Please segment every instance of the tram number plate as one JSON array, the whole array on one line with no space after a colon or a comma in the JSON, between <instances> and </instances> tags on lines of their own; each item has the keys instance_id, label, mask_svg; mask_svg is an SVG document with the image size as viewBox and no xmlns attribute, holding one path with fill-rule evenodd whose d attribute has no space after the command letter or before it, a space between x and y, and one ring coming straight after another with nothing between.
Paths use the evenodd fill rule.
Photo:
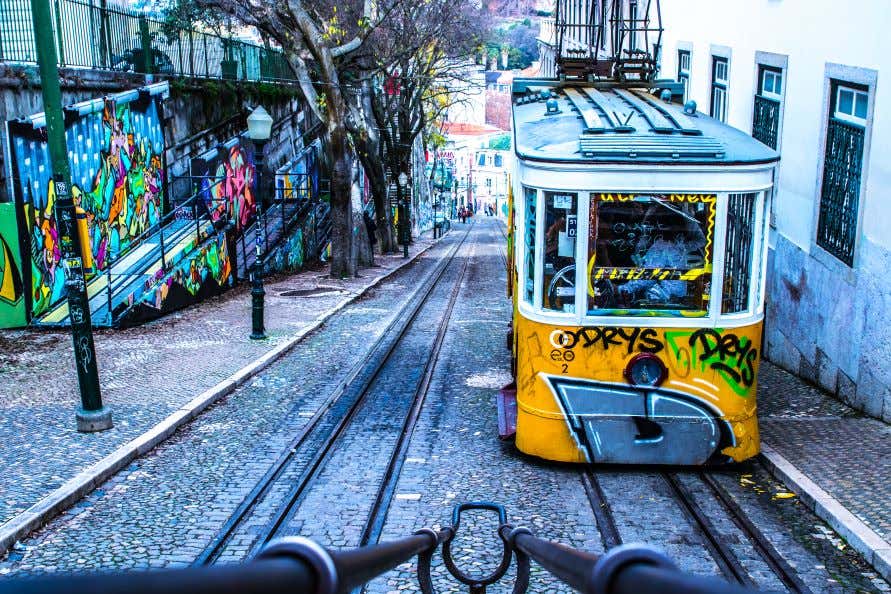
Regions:
<instances>
[{"instance_id":1,"label":"tram number plate","mask_svg":"<svg viewBox=\"0 0 891 594\"><path fill-rule=\"evenodd\" d=\"M571 287L559 287L555 289L556 296L561 297L569 297L575 295L575 288L570 286Z\"/></svg>"},{"instance_id":2,"label":"tram number plate","mask_svg":"<svg viewBox=\"0 0 891 594\"><path fill-rule=\"evenodd\" d=\"M574 214L567 217L567 223L566 233L569 238L575 238L577 235L577 218Z\"/></svg>"}]
</instances>

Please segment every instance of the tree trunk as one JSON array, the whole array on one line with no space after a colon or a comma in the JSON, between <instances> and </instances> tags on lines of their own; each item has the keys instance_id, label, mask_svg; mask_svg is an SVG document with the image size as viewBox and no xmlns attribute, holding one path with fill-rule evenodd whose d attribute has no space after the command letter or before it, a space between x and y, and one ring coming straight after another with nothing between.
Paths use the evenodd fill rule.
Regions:
<instances>
[{"instance_id":1,"label":"tree trunk","mask_svg":"<svg viewBox=\"0 0 891 594\"><path fill-rule=\"evenodd\" d=\"M352 245L353 225L351 191L352 183L353 160L344 128L329 123L329 147L332 163L331 198L331 218L332 226L330 275L335 278L348 278L355 276L356 268Z\"/></svg>"}]
</instances>

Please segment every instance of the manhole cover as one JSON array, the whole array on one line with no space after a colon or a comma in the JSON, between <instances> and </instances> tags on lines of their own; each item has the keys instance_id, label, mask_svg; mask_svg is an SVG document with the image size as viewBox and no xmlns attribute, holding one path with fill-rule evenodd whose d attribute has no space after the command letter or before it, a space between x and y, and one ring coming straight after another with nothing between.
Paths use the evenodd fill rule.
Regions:
<instances>
[{"instance_id":1,"label":"manhole cover","mask_svg":"<svg viewBox=\"0 0 891 594\"><path fill-rule=\"evenodd\" d=\"M329 296L342 294L346 291L333 287L315 287L317 288L307 289L291 290L280 293L280 296L293 297L316 297Z\"/></svg>"}]
</instances>

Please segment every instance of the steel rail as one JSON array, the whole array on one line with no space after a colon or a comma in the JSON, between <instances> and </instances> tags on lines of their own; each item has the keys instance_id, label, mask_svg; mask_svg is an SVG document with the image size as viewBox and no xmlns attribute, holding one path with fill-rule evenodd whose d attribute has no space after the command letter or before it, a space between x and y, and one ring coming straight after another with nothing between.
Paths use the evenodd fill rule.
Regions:
<instances>
[{"instance_id":1,"label":"steel rail","mask_svg":"<svg viewBox=\"0 0 891 594\"><path fill-rule=\"evenodd\" d=\"M461 290L469 261L465 259L458 277L440 321L431 351L425 363L424 372L415 392L411 406L392 454L385 474L380 484L376 498L368 517L359 546L364 546L377 543L380 539L385 519L390 507L413 433L418 421L432 381L439 355L447 333L451 315Z\"/></svg>"},{"instance_id":2,"label":"steel rail","mask_svg":"<svg viewBox=\"0 0 891 594\"><path fill-rule=\"evenodd\" d=\"M341 400L347 390L369 366L375 354L381 349L385 349L383 357L384 362L388 358L428 297L454 255L463 243L470 231L469 228L461 241L452 251L445 263L439 266L414 293L405 308L413 307L410 317L404 319L400 316L396 316L372 346L367 355L355 365L337 385L311 418L300 430L251 490L243 499L214 537L192 564L194 566L209 565L216 561L237 529L265 497L299 451L308 438L312 436L321 421L334 405ZM388 346L384 344L393 332L397 332L396 336ZM366 387L373 381L374 376L362 385ZM359 402L361 402L365 389L360 394ZM263 540L264 544L269 541L270 537ZM358 407L358 402L350 410ZM256 553L256 546L251 552Z\"/></svg>"},{"instance_id":3,"label":"steel rail","mask_svg":"<svg viewBox=\"0 0 891 594\"><path fill-rule=\"evenodd\" d=\"M623 543L614 518L610 504L607 500L594 471L586 467L581 473L581 478L599 530L604 550L608 550Z\"/></svg>"},{"instance_id":4,"label":"steel rail","mask_svg":"<svg viewBox=\"0 0 891 594\"><path fill-rule=\"evenodd\" d=\"M755 585L754 581L745 569L736 555L725 542L708 517L695 501L690 493L672 473L664 472L660 474L670 487L685 514L697 528L705 540L705 545L724 576L728 579L733 580L743 586L753 588Z\"/></svg>"},{"instance_id":5,"label":"steel rail","mask_svg":"<svg viewBox=\"0 0 891 594\"><path fill-rule=\"evenodd\" d=\"M373 352L365 359L363 370L371 367L372 371L356 390L357 396L345 414L339 418L322 443L316 450L300 476L284 498L285 503L279 507L272 520L268 522L259 539L255 542L250 551L249 556L254 556L270 541L277 535L281 528L291 517L310 485L314 482L336 443L363 404L371 386L380 374L415 320L458 251L466 240L472 228L471 226L449 255L425 284L422 295L415 294L413 299L417 299L409 315L399 329L397 337L387 346L382 356L372 357L377 353Z\"/></svg>"},{"instance_id":6,"label":"steel rail","mask_svg":"<svg viewBox=\"0 0 891 594\"><path fill-rule=\"evenodd\" d=\"M740 530L745 533L765 562L790 591L801 594L810 594L811 590L802 580L795 569L790 565L763 533L748 517L739 505L725 488L712 476L701 471L698 476L710 489L717 500L724 506L731 518Z\"/></svg>"}]
</instances>

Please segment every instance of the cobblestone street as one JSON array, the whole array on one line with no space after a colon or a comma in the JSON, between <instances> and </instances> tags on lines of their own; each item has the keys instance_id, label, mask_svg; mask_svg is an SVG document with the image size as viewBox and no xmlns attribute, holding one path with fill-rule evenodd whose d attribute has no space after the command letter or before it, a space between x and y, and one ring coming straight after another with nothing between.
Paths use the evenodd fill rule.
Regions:
<instances>
[{"instance_id":1,"label":"cobblestone street","mask_svg":"<svg viewBox=\"0 0 891 594\"><path fill-rule=\"evenodd\" d=\"M510 380L508 351L503 346L512 304L504 296L504 224L494 218L481 218L473 224L460 225L416 260L345 306L283 355L146 455L134 461L50 523L12 548L0 562L0 573L17 575L72 570L189 566L201 557L285 450L295 455L222 544L217 563L242 561L261 545L266 528L287 502L288 492L311 476L289 509L279 534L300 534L335 549L359 545L377 492L440 324L446 331L386 514L381 540L396 539L424 526L447 526L455 503L483 499L505 505L511 523L528 527L542 537L594 552L604 551L605 541L580 466L547 463L519 454L510 442L498 441L494 393ZM763 462L755 461L712 475L813 592L886 592L891 590L862 557L772 476ZM844 497L853 483L879 496L852 496L844 501L876 529L887 535L885 486L868 473L843 478L832 461L846 454L827 444L818 456L802 441L815 434L806 427L815 423L842 438L867 423L836 402L764 362L761 377L761 408L765 438L827 489ZM678 503L663 472L648 469L596 468L594 474L610 507L620 540L658 545L684 570L704 575L722 575L697 526ZM130 396L130 406L139 412L130 419L113 386L107 388L119 427L106 434L75 436L91 445L84 451L95 456L146 428L234 368L216 364L230 348L242 366L261 347L240 339L246 320L217 336L209 319L193 339L200 345L216 344L221 357L168 368L167 381L181 397L147 401L153 388L147 384L144 397ZM674 477L705 512L758 587L779 591L786 588L695 473L680 472ZM83 452L60 463L63 454L49 454L38 464L40 441L16 450L30 453L37 478L4 496L8 516L92 460ZM455 561L479 574L496 565L500 547L492 516L471 514L455 541ZM368 592L389 593L415 588L414 566L407 564L369 584ZM185 320L201 319L212 306L239 311L238 305L212 302L129 335L187 328ZM299 316L276 299L276 336L283 340L289 324L307 323L308 311ZM319 446L346 405L356 408L328 454ZM391 343L393 366L371 376L363 361ZM530 588L536 592L570 591L536 565ZM459 592L437 555L433 573L439 592ZM283 279L275 285L277 294L308 281ZM400 308L415 302L417 319L407 320ZM71 420L69 411L52 416L59 427ZM121 373L126 364L115 361L107 373ZM879 464L879 446L864 452ZM23 461L3 467L22 474ZM25 371L18 369L1 380L10 382ZM292 442L303 431L306 441ZM52 409L49 395L41 405Z\"/></svg>"}]
</instances>

